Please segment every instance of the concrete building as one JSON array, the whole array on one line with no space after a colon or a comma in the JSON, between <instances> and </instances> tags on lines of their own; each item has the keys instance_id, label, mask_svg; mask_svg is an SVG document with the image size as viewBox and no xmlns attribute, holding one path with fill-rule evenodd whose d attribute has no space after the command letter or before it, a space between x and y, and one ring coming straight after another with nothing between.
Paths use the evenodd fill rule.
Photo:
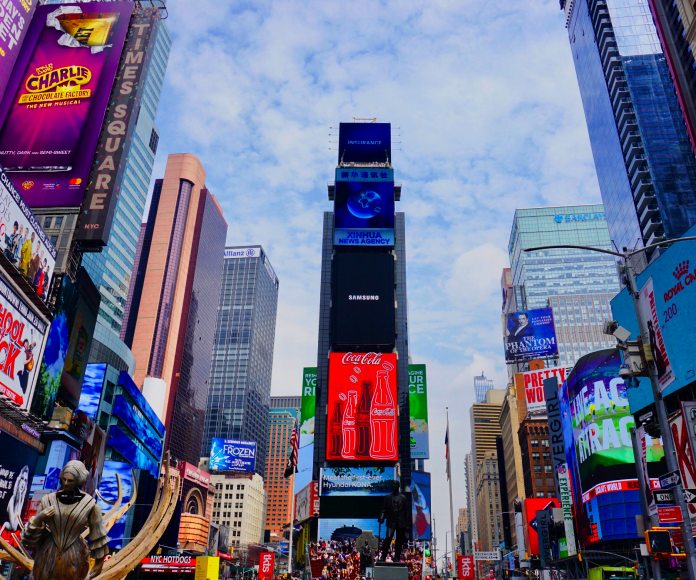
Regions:
<instances>
[{"instance_id":1,"label":"concrete building","mask_svg":"<svg viewBox=\"0 0 696 580\"><path fill-rule=\"evenodd\" d=\"M478 528L476 514L476 472L474 458L472 453L467 453L465 457L465 476L467 495L467 508L469 536L469 553L473 553L473 550L478 549Z\"/></svg>"},{"instance_id":2,"label":"concrete building","mask_svg":"<svg viewBox=\"0 0 696 580\"><path fill-rule=\"evenodd\" d=\"M502 389L495 389L487 391L485 403L475 403L470 410L470 419L472 443L471 451L473 458L476 463L483 460L487 453L496 453L496 437L501 435L500 423L499 419L502 405L506 395L506 391Z\"/></svg>"},{"instance_id":3,"label":"concrete building","mask_svg":"<svg viewBox=\"0 0 696 580\"><path fill-rule=\"evenodd\" d=\"M263 478L256 474L235 476L215 474L211 475L211 483L215 488L215 493L212 521L217 524L227 526L230 531L230 545L237 548L263 542L263 532L265 495Z\"/></svg>"},{"instance_id":4,"label":"concrete building","mask_svg":"<svg viewBox=\"0 0 696 580\"><path fill-rule=\"evenodd\" d=\"M519 442L524 470L524 492L526 498L532 498L555 497L555 486L553 466L550 451L550 445L548 433L548 422L545 418L541 419L534 419L530 418L521 423L519 431Z\"/></svg>"},{"instance_id":5,"label":"concrete building","mask_svg":"<svg viewBox=\"0 0 696 580\"><path fill-rule=\"evenodd\" d=\"M128 319L122 330L122 337L135 356L135 382L141 386L147 376L163 379L166 392L164 413L167 430L167 446L175 457L196 465L200 457L211 364L210 355L213 346L227 226L217 201L205 186L205 172L199 160L191 154L175 154L168 157L164 178L156 181L143 237L133 289L129 296Z\"/></svg>"},{"instance_id":6,"label":"concrete building","mask_svg":"<svg viewBox=\"0 0 696 580\"><path fill-rule=\"evenodd\" d=\"M520 539L516 537L516 532L513 515L515 498L524 498L524 467L518 434L520 424L519 419L517 399L515 395L514 389L509 389L501 407L500 422L501 434L503 442L505 471L505 480L507 503L503 510L507 512L504 516L511 530L515 543L518 543Z\"/></svg>"},{"instance_id":7,"label":"concrete building","mask_svg":"<svg viewBox=\"0 0 696 580\"><path fill-rule=\"evenodd\" d=\"M217 311L217 317L210 370L210 387L205 418L205 431L201 449L201 456L209 454L212 437L219 437L257 442L256 471L264 478L269 441L268 423L279 281L262 246L256 246L228 247L224 249L224 267L221 273L222 285Z\"/></svg>"},{"instance_id":8,"label":"concrete building","mask_svg":"<svg viewBox=\"0 0 696 580\"><path fill-rule=\"evenodd\" d=\"M494 452L485 452L484 456L478 463L476 473L476 514L478 533L478 549L484 551L497 549L503 540L502 504L500 497L500 481L498 467L498 460Z\"/></svg>"}]
</instances>

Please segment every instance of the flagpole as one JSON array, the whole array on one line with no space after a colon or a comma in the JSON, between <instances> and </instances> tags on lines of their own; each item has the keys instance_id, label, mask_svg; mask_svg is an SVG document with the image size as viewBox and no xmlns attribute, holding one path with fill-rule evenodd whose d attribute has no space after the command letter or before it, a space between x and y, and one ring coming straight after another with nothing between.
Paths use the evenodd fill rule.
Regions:
<instances>
[{"instance_id":1,"label":"flagpole","mask_svg":"<svg viewBox=\"0 0 696 580\"><path fill-rule=\"evenodd\" d=\"M291 490L290 517L290 534L289 538L288 561L288 573L291 578L292 572L293 542L294 534L294 514L295 504L294 483L295 473L291 477L290 486Z\"/></svg>"},{"instance_id":2,"label":"flagpole","mask_svg":"<svg viewBox=\"0 0 696 580\"><path fill-rule=\"evenodd\" d=\"M453 505L452 484L451 455L448 447L447 458L447 470L448 474L450 511L450 517L452 545L452 560L455 564L453 567L453 577L457 578L458 571L456 570L455 543L454 528ZM449 426L448 407L446 407L447 429L448 446L449 444Z\"/></svg>"}]
</instances>

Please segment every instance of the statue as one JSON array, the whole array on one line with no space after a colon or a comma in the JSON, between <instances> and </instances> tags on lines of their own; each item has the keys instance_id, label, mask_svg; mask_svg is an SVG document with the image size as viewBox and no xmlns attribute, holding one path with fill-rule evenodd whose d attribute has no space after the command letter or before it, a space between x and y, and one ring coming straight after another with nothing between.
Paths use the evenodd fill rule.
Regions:
<instances>
[{"instance_id":1,"label":"statue","mask_svg":"<svg viewBox=\"0 0 696 580\"><path fill-rule=\"evenodd\" d=\"M107 533L103 520L101 510L94 498L81 490L87 480L89 473L82 462L74 460L68 462L63 468L60 475L61 490L45 495L41 500L39 510L29 521L22 535L22 543L34 549L33 580L83 580L96 577L101 573L105 557L108 553ZM81 534L88 527L89 548ZM90 550L95 563L90 572Z\"/></svg>"},{"instance_id":2,"label":"statue","mask_svg":"<svg viewBox=\"0 0 696 580\"><path fill-rule=\"evenodd\" d=\"M396 534L394 561L399 563L403 546L406 540L411 523L411 517L408 500L404 494L400 493L400 487L399 482L393 481L392 494L386 497L383 509L378 520L380 524L386 520L386 534L381 546L381 556L382 560L386 559L392 539Z\"/></svg>"}]
</instances>

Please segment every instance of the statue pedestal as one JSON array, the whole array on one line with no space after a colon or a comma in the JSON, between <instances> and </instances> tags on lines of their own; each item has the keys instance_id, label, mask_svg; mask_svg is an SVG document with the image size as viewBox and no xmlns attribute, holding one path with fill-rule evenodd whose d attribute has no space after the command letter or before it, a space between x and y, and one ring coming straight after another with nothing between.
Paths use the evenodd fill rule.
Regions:
<instances>
[{"instance_id":1,"label":"statue pedestal","mask_svg":"<svg viewBox=\"0 0 696 580\"><path fill-rule=\"evenodd\" d=\"M375 580L408 580L408 569L406 565L402 563L397 563L377 562L373 568Z\"/></svg>"}]
</instances>

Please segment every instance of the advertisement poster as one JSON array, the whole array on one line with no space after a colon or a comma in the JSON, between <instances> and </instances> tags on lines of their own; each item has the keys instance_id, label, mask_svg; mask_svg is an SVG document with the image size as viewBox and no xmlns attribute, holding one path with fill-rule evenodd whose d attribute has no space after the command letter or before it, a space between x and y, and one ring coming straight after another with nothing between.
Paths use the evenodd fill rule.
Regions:
<instances>
[{"instance_id":1,"label":"advertisement poster","mask_svg":"<svg viewBox=\"0 0 696 580\"><path fill-rule=\"evenodd\" d=\"M254 472L257 447L256 442L243 441L231 439L213 438L212 441L209 468L214 471L232 471L250 473Z\"/></svg>"},{"instance_id":2,"label":"advertisement poster","mask_svg":"<svg viewBox=\"0 0 696 580\"><path fill-rule=\"evenodd\" d=\"M641 311L643 319L647 322L647 327L650 347L654 357L655 365L657 372L660 391L664 391L675 380L675 376L666 347L662 331L662 325L661 316L668 317L667 312L663 313L658 313L653 282L653 278L649 278L640 290L639 301L639 307Z\"/></svg>"},{"instance_id":3,"label":"advertisement poster","mask_svg":"<svg viewBox=\"0 0 696 580\"><path fill-rule=\"evenodd\" d=\"M570 478L567 464L564 463L556 467L556 475L558 487L560 494L560 502L562 510L566 545L566 556L573 556L577 554L577 547L574 530L573 515L573 507Z\"/></svg>"},{"instance_id":4,"label":"advertisement poster","mask_svg":"<svg viewBox=\"0 0 696 580\"><path fill-rule=\"evenodd\" d=\"M398 422L397 391L397 355L393 353L377 353L331 352L329 360L328 410L326 456L328 460L398 461L397 426Z\"/></svg>"},{"instance_id":5,"label":"advertisement poster","mask_svg":"<svg viewBox=\"0 0 696 580\"><path fill-rule=\"evenodd\" d=\"M389 247L394 245L394 219L395 211L393 170L389 168L344 168L338 167L336 171L334 202L334 244L341 246L370 246Z\"/></svg>"},{"instance_id":6,"label":"advertisement poster","mask_svg":"<svg viewBox=\"0 0 696 580\"><path fill-rule=\"evenodd\" d=\"M341 495L352 496L378 496L389 495L392 491L392 485L396 477L395 467L336 467L334 468L321 468L320 473L320 480L319 495L324 496L337 496Z\"/></svg>"},{"instance_id":7,"label":"advertisement poster","mask_svg":"<svg viewBox=\"0 0 696 580\"><path fill-rule=\"evenodd\" d=\"M297 492L302 489L312 481L312 474L314 455L314 439L315 417L317 371L316 367L305 367L303 371L300 416L300 433L297 471L294 478L294 488Z\"/></svg>"},{"instance_id":8,"label":"advertisement poster","mask_svg":"<svg viewBox=\"0 0 696 580\"><path fill-rule=\"evenodd\" d=\"M35 313L30 307L4 280L0 279L0 361L0 393L24 409L28 408L31 402L38 375L38 362L42 357L48 328L48 324Z\"/></svg>"},{"instance_id":9,"label":"advertisement poster","mask_svg":"<svg viewBox=\"0 0 696 580\"><path fill-rule=\"evenodd\" d=\"M371 532L375 537L379 537L380 527L378 519L366 518L320 518L318 526L318 539L327 541L332 540L341 541L345 540L352 541L356 540L363 532ZM384 531L384 525L382 525L382 534Z\"/></svg>"},{"instance_id":10,"label":"advertisement poster","mask_svg":"<svg viewBox=\"0 0 696 580\"><path fill-rule=\"evenodd\" d=\"M507 362L514 362L525 359L554 357L558 355L558 347L556 339L552 308L542 308L509 313L505 319L504 335L505 339L505 356Z\"/></svg>"},{"instance_id":11,"label":"advertisement poster","mask_svg":"<svg viewBox=\"0 0 696 580\"><path fill-rule=\"evenodd\" d=\"M0 105L0 166L10 173L10 179L31 207L79 206L82 200L125 39L133 6L130 2L87 2L70 4L37 6Z\"/></svg>"},{"instance_id":12,"label":"advertisement poster","mask_svg":"<svg viewBox=\"0 0 696 580\"><path fill-rule=\"evenodd\" d=\"M133 472L131 466L127 463L109 460L104 462L104 466L101 481L99 487L99 494L98 503L104 513L108 512L111 507L118 497L117 474L120 476L122 495L122 503L125 504L129 501L133 490ZM109 545L111 549L122 549L131 539L127 537L126 526L128 515L127 514L118 519L109 532Z\"/></svg>"},{"instance_id":13,"label":"advertisement poster","mask_svg":"<svg viewBox=\"0 0 696 580\"><path fill-rule=\"evenodd\" d=\"M530 498L524 500L524 508L527 526L528 544L528 550L530 555L536 556L540 556L539 527L537 512L555 507L560 507L558 501L554 498Z\"/></svg>"},{"instance_id":14,"label":"advertisement poster","mask_svg":"<svg viewBox=\"0 0 696 580\"><path fill-rule=\"evenodd\" d=\"M412 471L411 489L412 521L413 530L412 539L419 540L431 540L431 473Z\"/></svg>"},{"instance_id":15,"label":"advertisement poster","mask_svg":"<svg viewBox=\"0 0 696 580\"><path fill-rule=\"evenodd\" d=\"M173 574L194 574L196 567L196 558L189 555L152 555L143 559L140 565L140 569L145 572Z\"/></svg>"},{"instance_id":16,"label":"advertisement poster","mask_svg":"<svg viewBox=\"0 0 696 580\"><path fill-rule=\"evenodd\" d=\"M391 163L391 123L340 123L339 130L338 164L349 163Z\"/></svg>"},{"instance_id":17,"label":"advertisement poster","mask_svg":"<svg viewBox=\"0 0 696 580\"><path fill-rule=\"evenodd\" d=\"M260 552L259 557L259 561L258 580L274 580L274 556L275 556L273 552Z\"/></svg>"},{"instance_id":18,"label":"advertisement poster","mask_svg":"<svg viewBox=\"0 0 696 580\"><path fill-rule=\"evenodd\" d=\"M28 28L38 0L3 0L0 4L0 100L4 94L2 88L7 86L16 59L18 55Z\"/></svg>"},{"instance_id":19,"label":"advertisement poster","mask_svg":"<svg viewBox=\"0 0 696 580\"><path fill-rule=\"evenodd\" d=\"M107 365L104 363L91 363L87 365L84 378L78 406L78 410L84 412L86 416L96 422L103 389Z\"/></svg>"},{"instance_id":20,"label":"advertisement poster","mask_svg":"<svg viewBox=\"0 0 696 580\"><path fill-rule=\"evenodd\" d=\"M684 401L680 412L674 413L669 419L671 433L673 440L683 488L688 489L696 489L696 458L694 454L696 441L694 437L696 433L696 414L696 402L690 401ZM696 525L696 503L687 504L692 527Z\"/></svg>"},{"instance_id":21,"label":"advertisement poster","mask_svg":"<svg viewBox=\"0 0 696 580\"><path fill-rule=\"evenodd\" d=\"M46 301L55 270L56 250L53 244L38 223L35 216L12 184L7 174L0 170L0 250L13 266L31 285L36 293L42 300Z\"/></svg>"},{"instance_id":22,"label":"advertisement poster","mask_svg":"<svg viewBox=\"0 0 696 580\"><path fill-rule=\"evenodd\" d=\"M394 256L388 252L342 252L334 254L332 262L331 337L332 350L344 351L358 348L366 350L390 351L394 348L396 314L395 301Z\"/></svg>"},{"instance_id":23,"label":"advertisement poster","mask_svg":"<svg viewBox=\"0 0 696 580\"><path fill-rule=\"evenodd\" d=\"M295 520L299 522L303 522L311 517L319 516L319 510L320 506L319 499L318 482L312 481L299 492L295 495Z\"/></svg>"},{"instance_id":24,"label":"advertisement poster","mask_svg":"<svg viewBox=\"0 0 696 580\"><path fill-rule=\"evenodd\" d=\"M21 532L22 514L28 495L38 456L38 451L23 443L6 433L0 431L0 447L3 451L0 461L0 533L6 539L11 535Z\"/></svg>"},{"instance_id":25,"label":"advertisement poster","mask_svg":"<svg viewBox=\"0 0 696 580\"><path fill-rule=\"evenodd\" d=\"M462 580L473 580L475 576L474 556L467 556L457 555L457 566L458 578Z\"/></svg>"},{"instance_id":26,"label":"advertisement poster","mask_svg":"<svg viewBox=\"0 0 696 580\"><path fill-rule=\"evenodd\" d=\"M429 454L428 405L427 394L426 365L422 364L408 364L409 384L410 435L411 459L429 459Z\"/></svg>"},{"instance_id":27,"label":"advertisement poster","mask_svg":"<svg viewBox=\"0 0 696 580\"><path fill-rule=\"evenodd\" d=\"M559 384L562 384L571 369L564 367L552 367L524 372L514 374L514 380L516 389L518 409L521 411L520 415L522 419L530 415L546 414L547 410L544 394L544 380L551 377L557 377ZM526 405L526 413L524 408Z\"/></svg>"}]
</instances>

